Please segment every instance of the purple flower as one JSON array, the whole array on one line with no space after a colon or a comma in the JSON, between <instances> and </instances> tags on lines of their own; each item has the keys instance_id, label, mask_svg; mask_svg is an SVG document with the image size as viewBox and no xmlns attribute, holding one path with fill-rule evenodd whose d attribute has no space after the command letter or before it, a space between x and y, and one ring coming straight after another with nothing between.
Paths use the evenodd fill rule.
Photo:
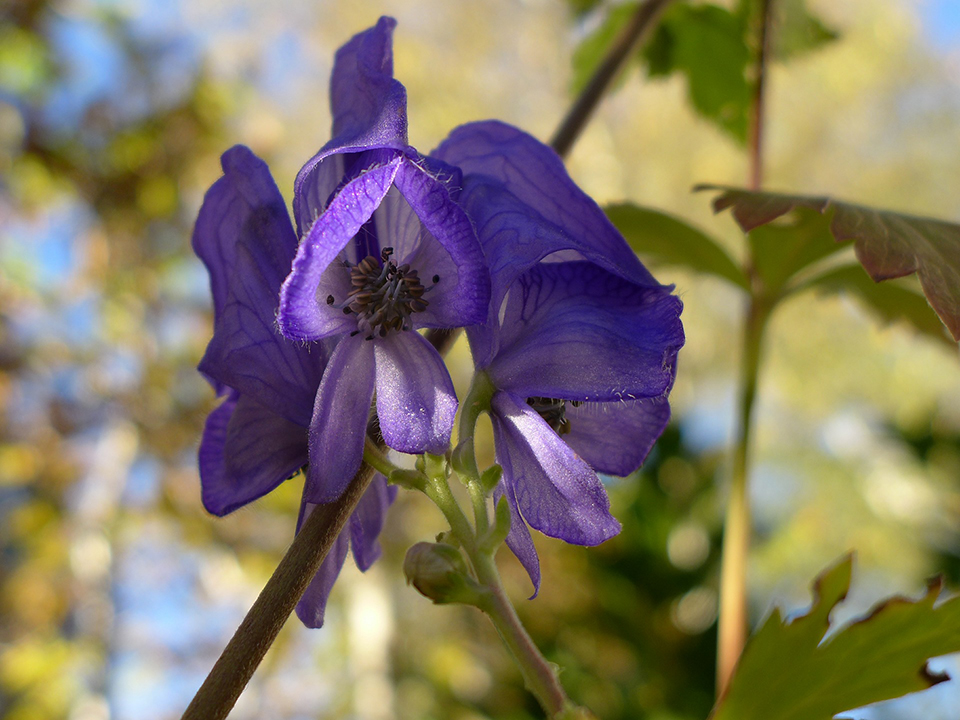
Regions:
<instances>
[{"instance_id":1,"label":"purple flower","mask_svg":"<svg viewBox=\"0 0 960 720\"><path fill-rule=\"evenodd\" d=\"M333 345L329 342L306 345L290 342L276 331L275 316L281 283L291 267L298 242L281 196L265 164L244 147L236 146L222 155L223 176L207 192L194 229L193 247L209 270L214 310L214 333L199 368L224 400L208 417L199 449L202 501L209 512L222 516L264 495L309 463L311 467L328 461L308 448L308 429L314 421L313 404ZM305 624L314 628L322 624L325 601L351 544L357 565L364 570L379 556L378 536L395 492L382 476L375 477L349 521L349 531L342 532L296 610ZM314 507L304 500L300 519Z\"/></svg>"},{"instance_id":2,"label":"purple flower","mask_svg":"<svg viewBox=\"0 0 960 720\"><path fill-rule=\"evenodd\" d=\"M282 289L278 322L283 335L302 342L341 337L320 386L310 432L310 450L328 461L309 467L307 492L310 502L327 502L339 496L361 461L368 412L374 393L382 434L388 446L405 453L444 453L449 443L457 402L449 375L439 354L416 330L420 328L451 328L484 321L489 299L489 274L472 224L456 199L461 174L455 168L422 156L407 144L405 90L392 76L391 34L396 21L382 17L376 26L356 36L337 52L331 87L334 138L299 172L295 187L295 215L304 237Z\"/></svg>"},{"instance_id":3,"label":"purple flower","mask_svg":"<svg viewBox=\"0 0 960 720\"><path fill-rule=\"evenodd\" d=\"M492 297L487 323L467 329L477 369L485 372L496 388L490 405L497 457L504 474L494 496L506 495L514 516L507 542L539 588L539 561L526 524L552 537L583 545L597 545L619 532L620 526L609 512L609 500L596 472L625 476L639 467L670 418L666 397L674 382L677 354L685 339L680 321L681 302L648 273L597 205L571 181L556 153L527 134L498 122L483 122L460 127L435 152L440 159L459 166L464 174L461 200L475 223L492 272Z\"/></svg>"}]
</instances>

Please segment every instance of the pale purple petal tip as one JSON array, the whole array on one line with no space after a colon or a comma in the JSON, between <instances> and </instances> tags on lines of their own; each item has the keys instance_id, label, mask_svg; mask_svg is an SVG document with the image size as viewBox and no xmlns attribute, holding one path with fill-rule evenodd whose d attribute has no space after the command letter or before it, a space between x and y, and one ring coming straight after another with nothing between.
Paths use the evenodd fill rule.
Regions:
<instances>
[{"instance_id":1,"label":"pale purple petal tip","mask_svg":"<svg viewBox=\"0 0 960 720\"><path fill-rule=\"evenodd\" d=\"M505 542L527 572L533 585L534 592L528 599L533 599L538 595L541 583L541 574L538 554L529 530L518 509L512 488L501 482L494 491L493 496L494 504L499 503L500 497L506 494L511 513L511 527Z\"/></svg>"},{"instance_id":2,"label":"pale purple petal tip","mask_svg":"<svg viewBox=\"0 0 960 720\"><path fill-rule=\"evenodd\" d=\"M391 334L371 341L375 349L376 365L377 410L384 439L388 446L401 452L416 454L427 452L442 454L447 450L457 409L457 400L450 376L442 359L434 348L420 334L411 331Z\"/></svg>"},{"instance_id":3,"label":"pale purple petal tip","mask_svg":"<svg viewBox=\"0 0 960 720\"><path fill-rule=\"evenodd\" d=\"M296 607L296 614L306 627L315 629L322 627L328 598L335 582L343 566L349 547L349 539L347 533L341 533L334 542L329 553L298 603ZM307 510L301 513L304 519L312 512L314 506L307 504Z\"/></svg>"},{"instance_id":4,"label":"pale purple petal tip","mask_svg":"<svg viewBox=\"0 0 960 720\"><path fill-rule=\"evenodd\" d=\"M522 517L532 527L545 534L573 544L591 546L599 544L619 533L621 524L609 513L609 499L596 473L566 445L563 441L536 412L520 399L499 391L493 396L491 417L494 429L498 460L503 468L503 481L512 488Z\"/></svg>"}]
</instances>

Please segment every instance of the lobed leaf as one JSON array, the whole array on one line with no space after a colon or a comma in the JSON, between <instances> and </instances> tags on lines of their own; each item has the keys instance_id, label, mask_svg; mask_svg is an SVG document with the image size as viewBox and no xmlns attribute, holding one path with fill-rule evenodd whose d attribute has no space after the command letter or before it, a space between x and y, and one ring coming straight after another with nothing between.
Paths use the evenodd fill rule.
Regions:
<instances>
[{"instance_id":1,"label":"lobed leaf","mask_svg":"<svg viewBox=\"0 0 960 720\"><path fill-rule=\"evenodd\" d=\"M939 579L929 585L926 594L917 601L895 596L881 603L865 617L828 636L830 613L849 591L853 557L848 556L815 580L813 605L808 613L785 624L776 609L748 644L725 694L721 697L710 716L712 720L830 720L835 714L928 688L949 678L944 674L932 674L927 667L927 659L960 650L960 596L934 606L941 588Z\"/></svg>"},{"instance_id":2,"label":"lobed leaf","mask_svg":"<svg viewBox=\"0 0 960 720\"><path fill-rule=\"evenodd\" d=\"M829 253L826 243L829 236L837 243L853 240L857 259L875 282L917 274L924 296L956 340L960 340L960 225L943 221L865 207L826 198L752 191L705 185L695 189L722 190L712 205L717 212L730 208L737 222L750 237L754 250L758 252L757 263L769 262L770 268L757 267L760 273L768 272L771 289L778 290L799 270ZM770 223L792 212L796 212L797 222L787 228ZM790 234L807 237L802 243ZM776 246L776 240L786 243L786 248Z\"/></svg>"},{"instance_id":3,"label":"lobed leaf","mask_svg":"<svg viewBox=\"0 0 960 720\"><path fill-rule=\"evenodd\" d=\"M748 281L741 269L717 242L699 230L668 214L626 203L606 207L605 212L636 253L654 264L679 266L723 278L744 289L749 289Z\"/></svg>"}]
</instances>

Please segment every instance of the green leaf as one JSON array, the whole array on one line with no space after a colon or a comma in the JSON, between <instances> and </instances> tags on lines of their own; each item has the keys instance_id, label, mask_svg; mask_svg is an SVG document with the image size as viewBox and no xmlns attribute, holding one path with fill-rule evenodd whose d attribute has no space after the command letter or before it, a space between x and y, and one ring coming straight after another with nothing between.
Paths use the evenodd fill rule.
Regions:
<instances>
[{"instance_id":1,"label":"green leaf","mask_svg":"<svg viewBox=\"0 0 960 720\"><path fill-rule=\"evenodd\" d=\"M809 283L810 287L832 292L848 291L855 295L884 321L891 322L906 320L922 333L934 339L947 343L951 348L956 347L945 331L944 326L920 292L894 282L876 283L858 265L847 265L830 271L818 276Z\"/></svg>"},{"instance_id":2,"label":"green leaf","mask_svg":"<svg viewBox=\"0 0 960 720\"><path fill-rule=\"evenodd\" d=\"M939 220L868 208L827 198L748 191L715 186L700 186L696 189L711 189L723 191L712 203L716 212L730 207L734 217L743 230L749 233L756 251L766 242L773 246L763 250L764 256L773 257L772 286L792 269L793 273L812 262L811 256L828 254L824 244L827 232L836 242L852 240L858 260L874 281L878 282L917 273L924 296L956 340L960 340L960 225ZM792 244L783 249L776 246L776 240L790 241L789 235L756 231L791 212L795 212L799 218L797 223L810 230L810 246L797 258Z\"/></svg>"},{"instance_id":3,"label":"green leaf","mask_svg":"<svg viewBox=\"0 0 960 720\"><path fill-rule=\"evenodd\" d=\"M572 90L574 94L581 92L599 66L609 48L629 19L636 11L639 3L634 2L616 6L610 9L600 26L584 39L576 48L573 55L573 69ZM619 83L626 77L626 73L621 71L618 79Z\"/></svg>"},{"instance_id":4,"label":"green leaf","mask_svg":"<svg viewBox=\"0 0 960 720\"><path fill-rule=\"evenodd\" d=\"M744 289L750 288L748 282L742 271L719 244L701 231L667 214L630 204L618 204L604 208L608 217L625 237L633 250L644 258L654 264L679 266L721 277Z\"/></svg>"},{"instance_id":5,"label":"green leaf","mask_svg":"<svg viewBox=\"0 0 960 720\"><path fill-rule=\"evenodd\" d=\"M779 0L774 7L776 13L774 25L772 29L772 48L774 56L780 60L785 60L817 49L837 39L839 35L836 31L824 25L822 21L808 12L805 0Z\"/></svg>"},{"instance_id":6,"label":"green leaf","mask_svg":"<svg viewBox=\"0 0 960 720\"><path fill-rule=\"evenodd\" d=\"M797 212L786 221L757 227L748 234L754 266L769 294L780 294L792 278L800 271L842 249L833 239L823 218L817 211Z\"/></svg>"},{"instance_id":7,"label":"green leaf","mask_svg":"<svg viewBox=\"0 0 960 720\"><path fill-rule=\"evenodd\" d=\"M716 5L698 5L676 4L667 10L659 27L643 52L651 77L664 76L676 71L683 72L687 79L689 98L696 111L725 130L741 143L746 142L747 118L751 94L746 72L751 56L746 40L746 27L740 16Z\"/></svg>"},{"instance_id":8,"label":"green leaf","mask_svg":"<svg viewBox=\"0 0 960 720\"><path fill-rule=\"evenodd\" d=\"M849 556L816 579L813 605L808 613L786 624L776 609L749 642L727 690L711 714L711 720L830 720L838 713L924 689L948 679L946 675L933 675L926 666L927 659L960 650L960 597L946 601L933 609L941 588L939 581L930 584L925 595L916 601L894 596L874 608L867 616L826 637L831 611L848 593L853 563Z\"/></svg>"},{"instance_id":9,"label":"green leaf","mask_svg":"<svg viewBox=\"0 0 960 720\"><path fill-rule=\"evenodd\" d=\"M719 6L707 4L701 5L674 4L666 11L651 38L637 56L647 63L649 77L663 77L679 71L686 76L690 101L697 112L718 125L741 143L746 142L747 116L751 94L746 72L751 55L747 45L745 25L741 17ZM639 3L631 2L610 9L600 26L576 48L573 59L574 75L572 84L574 92L582 90L617 36L638 8ZM627 75L621 72L620 81Z\"/></svg>"}]
</instances>

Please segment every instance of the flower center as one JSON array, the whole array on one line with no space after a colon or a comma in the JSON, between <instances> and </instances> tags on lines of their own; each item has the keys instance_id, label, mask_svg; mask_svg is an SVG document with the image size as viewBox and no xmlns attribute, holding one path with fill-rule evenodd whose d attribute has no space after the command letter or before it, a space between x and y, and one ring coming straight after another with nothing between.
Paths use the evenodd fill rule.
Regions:
<instances>
[{"instance_id":1,"label":"flower center","mask_svg":"<svg viewBox=\"0 0 960 720\"><path fill-rule=\"evenodd\" d=\"M540 397L532 397L527 399L527 404L531 406L547 423L560 436L567 434L571 431L571 422L566 416L566 405L567 401L559 399ZM583 403L579 401L569 401L573 407L579 407Z\"/></svg>"},{"instance_id":2,"label":"flower center","mask_svg":"<svg viewBox=\"0 0 960 720\"><path fill-rule=\"evenodd\" d=\"M375 335L385 337L390 330L411 330L408 320L415 313L424 311L430 305L424 295L440 281L438 274L433 276L433 285L427 288L423 286L416 270L406 263L398 266L390 259L394 252L391 246L382 250L379 260L370 254L351 269L351 290L340 306L345 314L354 314L369 327L370 335L365 339L372 340ZM326 298L327 304L333 305L336 300L332 294ZM359 334L359 329L350 335Z\"/></svg>"}]
</instances>

